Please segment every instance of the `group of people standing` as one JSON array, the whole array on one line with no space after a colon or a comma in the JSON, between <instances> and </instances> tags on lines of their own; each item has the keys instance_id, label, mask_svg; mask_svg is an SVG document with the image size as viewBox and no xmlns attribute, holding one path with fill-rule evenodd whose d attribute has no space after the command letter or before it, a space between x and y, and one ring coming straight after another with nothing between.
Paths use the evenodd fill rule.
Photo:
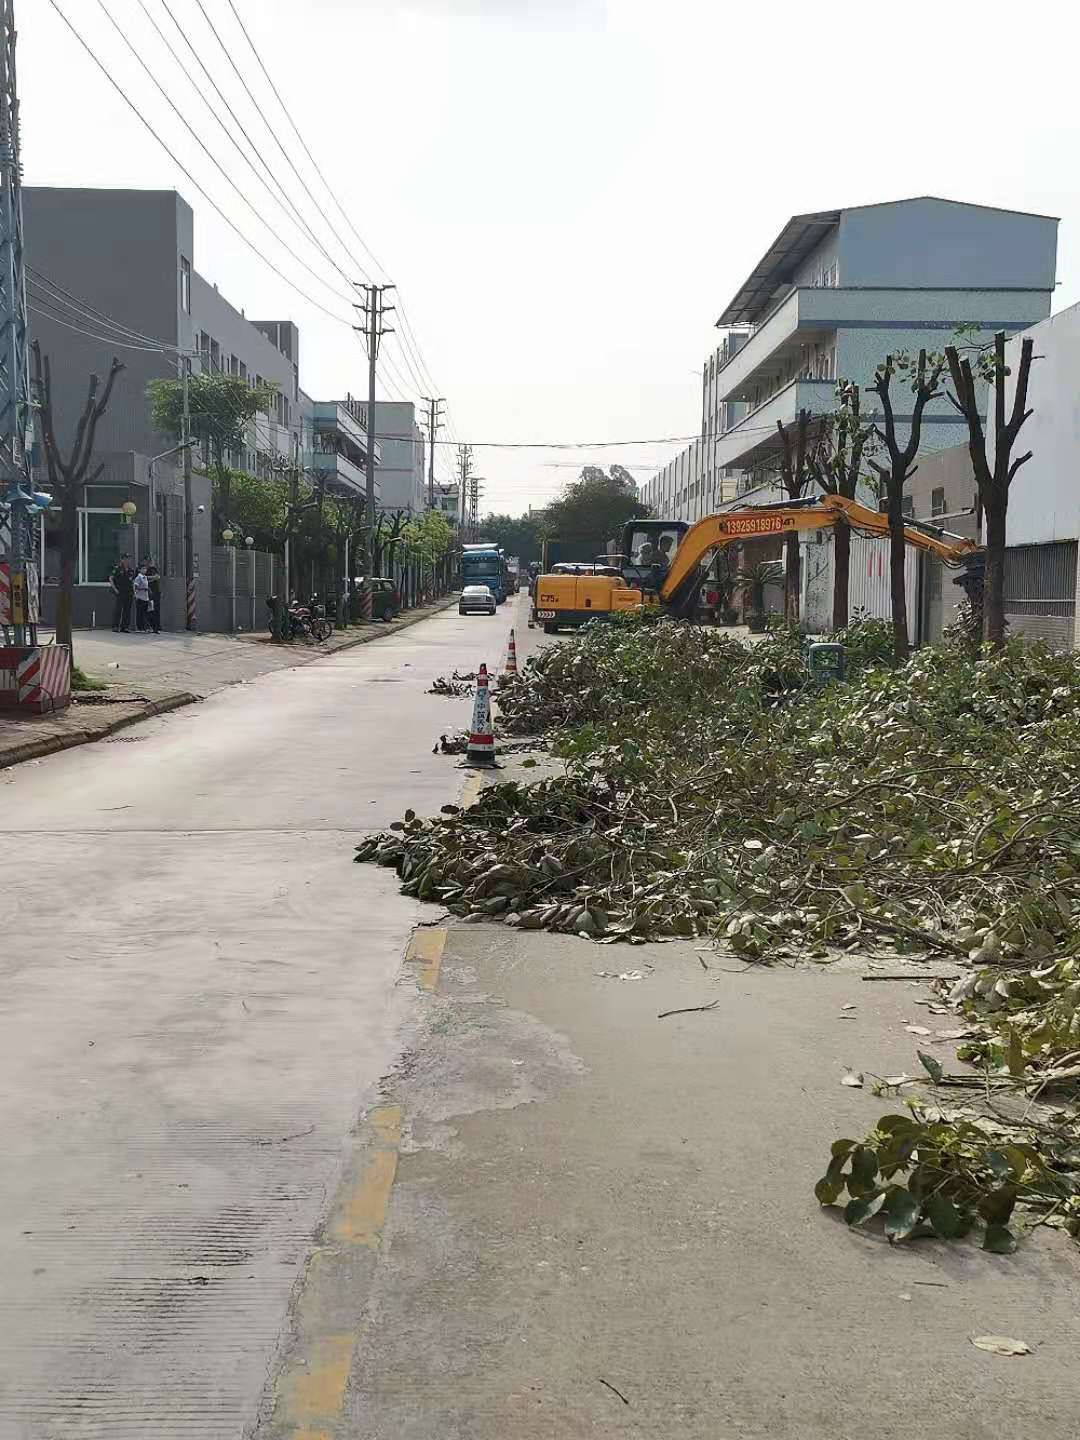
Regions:
<instances>
[{"instance_id":1,"label":"group of people standing","mask_svg":"<svg viewBox=\"0 0 1080 1440\"><path fill-rule=\"evenodd\" d=\"M110 576L110 585L115 597L112 629L119 633L130 633L133 607L137 632L160 634L161 614L161 579L159 569L148 559L133 569L129 555L124 554Z\"/></svg>"}]
</instances>

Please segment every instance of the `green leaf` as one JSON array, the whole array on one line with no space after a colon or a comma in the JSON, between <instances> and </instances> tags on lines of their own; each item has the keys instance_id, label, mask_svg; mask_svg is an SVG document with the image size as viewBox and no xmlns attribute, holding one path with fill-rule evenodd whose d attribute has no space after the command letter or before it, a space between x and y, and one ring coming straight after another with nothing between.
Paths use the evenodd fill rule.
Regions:
<instances>
[{"instance_id":1,"label":"green leaf","mask_svg":"<svg viewBox=\"0 0 1080 1440\"><path fill-rule=\"evenodd\" d=\"M843 1172L846 1161L846 1153L842 1153L833 1157L827 1169L825 1176L815 1185L815 1194L821 1204L826 1205L834 1204L844 1190L846 1181Z\"/></svg>"},{"instance_id":2,"label":"green leaf","mask_svg":"<svg viewBox=\"0 0 1080 1440\"><path fill-rule=\"evenodd\" d=\"M885 1190L878 1188L867 1194L850 1200L844 1209L844 1219L850 1227L861 1225L874 1216L881 1209L885 1199Z\"/></svg>"},{"instance_id":3,"label":"green leaf","mask_svg":"<svg viewBox=\"0 0 1080 1440\"><path fill-rule=\"evenodd\" d=\"M873 1149L864 1145L856 1146L852 1155L851 1170L847 1183L849 1192L853 1197L867 1194L874 1189L878 1171L878 1161Z\"/></svg>"},{"instance_id":4,"label":"green leaf","mask_svg":"<svg viewBox=\"0 0 1080 1440\"><path fill-rule=\"evenodd\" d=\"M997 1254L1010 1254L1015 1251L1017 1243L1016 1238L1010 1229L1004 1224L994 1223L987 1225L983 1241L983 1249L989 1252Z\"/></svg>"},{"instance_id":5,"label":"green leaf","mask_svg":"<svg viewBox=\"0 0 1080 1440\"><path fill-rule=\"evenodd\" d=\"M1013 1185L1003 1185L999 1189L985 1193L978 1203L978 1212L988 1225L1000 1224L1005 1225L1011 1217L1017 1197L1017 1188Z\"/></svg>"},{"instance_id":6,"label":"green leaf","mask_svg":"<svg viewBox=\"0 0 1080 1440\"><path fill-rule=\"evenodd\" d=\"M845 1157L855 1148L856 1142L849 1139L840 1139L833 1142L831 1149L831 1153L834 1158L841 1157Z\"/></svg>"},{"instance_id":7,"label":"green leaf","mask_svg":"<svg viewBox=\"0 0 1080 1440\"><path fill-rule=\"evenodd\" d=\"M894 1243L905 1240L911 1235L919 1221L920 1207L918 1200L903 1186L895 1186L887 1193L883 1207L885 1219L885 1232L890 1241Z\"/></svg>"},{"instance_id":8,"label":"green leaf","mask_svg":"<svg viewBox=\"0 0 1080 1440\"><path fill-rule=\"evenodd\" d=\"M929 1075L934 1084L941 1083L943 1072L940 1062L933 1056L921 1051L917 1051L918 1058Z\"/></svg>"},{"instance_id":9,"label":"green leaf","mask_svg":"<svg viewBox=\"0 0 1080 1440\"><path fill-rule=\"evenodd\" d=\"M968 1227L968 1223L963 1215L947 1197L939 1193L931 1197L926 1204L926 1215L936 1235L943 1239L954 1239L963 1234Z\"/></svg>"}]
</instances>

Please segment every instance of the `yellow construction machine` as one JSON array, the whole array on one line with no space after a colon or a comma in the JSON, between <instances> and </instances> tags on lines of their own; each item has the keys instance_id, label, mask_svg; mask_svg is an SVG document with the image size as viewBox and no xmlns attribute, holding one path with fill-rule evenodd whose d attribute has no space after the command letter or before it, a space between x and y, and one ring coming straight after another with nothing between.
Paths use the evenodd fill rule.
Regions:
<instances>
[{"instance_id":1,"label":"yellow construction machine","mask_svg":"<svg viewBox=\"0 0 1080 1440\"><path fill-rule=\"evenodd\" d=\"M591 569L594 573L545 573L535 580L533 618L547 633L613 614L634 612L656 604L681 617L693 617L699 606L699 594L709 561L717 550L734 542L786 536L847 524L853 532L878 539L889 534L887 515L839 495L821 496L716 513L691 524L680 521L641 519L628 522L624 530L623 553L615 565L573 568L578 571ZM920 522L908 521L903 529L906 543L936 555L946 564L957 568L978 549L971 541Z\"/></svg>"}]
</instances>

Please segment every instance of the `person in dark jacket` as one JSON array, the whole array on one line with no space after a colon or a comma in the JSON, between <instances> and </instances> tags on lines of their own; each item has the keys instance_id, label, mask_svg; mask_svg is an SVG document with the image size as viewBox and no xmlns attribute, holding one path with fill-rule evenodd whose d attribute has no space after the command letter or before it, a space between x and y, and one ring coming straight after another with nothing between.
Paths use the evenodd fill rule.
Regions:
<instances>
[{"instance_id":1,"label":"person in dark jacket","mask_svg":"<svg viewBox=\"0 0 1080 1440\"><path fill-rule=\"evenodd\" d=\"M110 576L109 582L115 598L112 630L122 633L129 633L134 595L134 578L129 556L125 554L120 559Z\"/></svg>"}]
</instances>

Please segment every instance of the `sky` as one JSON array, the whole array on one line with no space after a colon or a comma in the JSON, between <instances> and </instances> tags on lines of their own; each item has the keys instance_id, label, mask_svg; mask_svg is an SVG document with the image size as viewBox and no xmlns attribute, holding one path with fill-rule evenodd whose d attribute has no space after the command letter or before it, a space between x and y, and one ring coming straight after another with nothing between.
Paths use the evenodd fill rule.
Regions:
<instances>
[{"instance_id":1,"label":"sky","mask_svg":"<svg viewBox=\"0 0 1080 1440\"><path fill-rule=\"evenodd\" d=\"M449 422L437 452L437 476L451 478L458 441L474 442L474 471L484 478L482 509L523 513L552 499L584 464L626 464L642 482L673 454L701 428L701 365L718 341L715 318L791 214L925 194L1061 216L1056 310L1080 298L1080 192L1076 177L1075 22L1061 4L970 3L830 10L778 0L766 7L642 0L54 0L175 154L170 158L99 71L48 0L15 0L25 184L177 188L195 209L195 267L248 315L293 319L301 329L301 385L319 399L366 393L366 356L352 326L350 280L393 281L410 331L384 341L381 392L396 398L445 395ZM200 93L225 113L169 16L171 10L255 144L308 220L320 244L290 226L213 119ZM121 31L254 208L249 208L186 131L123 40ZM330 199L247 47L238 14L341 209ZM496 449L491 442L615 442L588 449ZM282 274L259 259L198 192L195 180ZM147 18L152 16L197 80L184 75ZM264 112L268 131L229 65L226 49ZM319 204L311 204L279 143Z\"/></svg>"}]
</instances>

